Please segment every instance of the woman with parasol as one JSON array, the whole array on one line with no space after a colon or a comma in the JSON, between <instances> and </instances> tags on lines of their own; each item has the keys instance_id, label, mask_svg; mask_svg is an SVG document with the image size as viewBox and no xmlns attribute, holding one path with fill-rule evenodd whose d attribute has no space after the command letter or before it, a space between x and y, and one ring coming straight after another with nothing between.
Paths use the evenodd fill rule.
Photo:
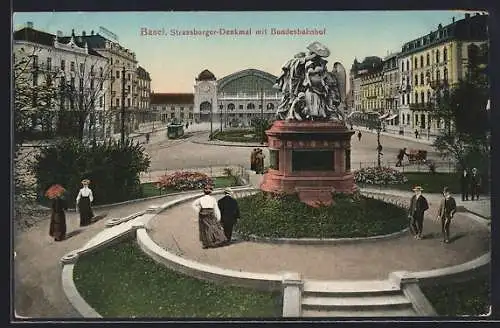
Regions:
<instances>
[{"instance_id":1,"label":"woman with parasol","mask_svg":"<svg viewBox=\"0 0 500 328\"><path fill-rule=\"evenodd\" d=\"M67 210L67 203L64 198L65 190L61 185L55 184L48 189L44 195L52 201L51 208L51 217L50 222L49 235L54 238L55 241L61 241L65 239L66 235L66 223L65 210Z\"/></svg>"}]
</instances>

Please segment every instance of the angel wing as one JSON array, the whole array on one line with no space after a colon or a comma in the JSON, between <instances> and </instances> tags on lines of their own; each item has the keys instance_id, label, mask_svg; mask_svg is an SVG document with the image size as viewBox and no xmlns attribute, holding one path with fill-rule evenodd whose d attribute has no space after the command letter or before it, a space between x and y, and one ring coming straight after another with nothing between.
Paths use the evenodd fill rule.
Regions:
<instances>
[{"instance_id":1,"label":"angel wing","mask_svg":"<svg viewBox=\"0 0 500 328\"><path fill-rule=\"evenodd\" d=\"M337 78L338 84L339 89L342 102L344 102L346 98L346 71L344 67L341 63L337 62L335 63L334 63L332 72L335 76Z\"/></svg>"}]
</instances>

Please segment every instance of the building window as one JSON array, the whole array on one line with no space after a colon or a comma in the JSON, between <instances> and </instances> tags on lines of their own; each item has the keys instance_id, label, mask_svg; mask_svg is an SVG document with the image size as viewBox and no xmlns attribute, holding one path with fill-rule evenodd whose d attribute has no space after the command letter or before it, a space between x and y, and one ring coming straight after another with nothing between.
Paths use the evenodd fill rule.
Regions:
<instances>
[{"instance_id":1,"label":"building window","mask_svg":"<svg viewBox=\"0 0 500 328\"><path fill-rule=\"evenodd\" d=\"M444 48L443 53L443 61L446 62L447 60L447 48Z\"/></svg>"},{"instance_id":2,"label":"building window","mask_svg":"<svg viewBox=\"0 0 500 328\"><path fill-rule=\"evenodd\" d=\"M423 90L420 94L422 104L423 103L425 103L424 93Z\"/></svg>"},{"instance_id":3,"label":"building window","mask_svg":"<svg viewBox=\"0 0 500 328\"><path fill-rule=\"evenodd\" d=\"M420 57L420 66L421 68L424 67L424 58L422 54Z\"/></svg>"},{"instance_id":4,"label":"building window","mask_svg":"<svg viewBox=\"0 0 500 328\"><path fill-rule=\"evenodd\" d=\"M436 63L439 63L440 59L440 52L437 48L435 56L436 58Z\"/></svg>"},{"instance_id":5,"label":"building window","mask_svg":"<svg viewBox=\"0 0 500 328\"><path fill-rule=\"evenodd\" d=\"M416 87L418 84L418 76L416 73L415 78L415 83L414 83Z\"/></svg>"},{"instance_id":6,"label":"building window","mask_svg":"<svg viewBox=\"0 0 500 328\"><path fill-rule=\"evenodd\" d=\"M48 71L52 70L52 59L53 58L49 57L48 56L46 66Z\"/></svg>"},{"instance_id":7,"label":"building window","mask_svg":"<svg viewBox=\"0 0 500 328\"><path fill-rule=\"evenodd\" d=\"M115 102L117 107L121 106L120 105L120 101L118 97Z\"/></svg>"},{"instance_id":8,"label":"building window","mask_svg":"<svg viewBox=\"0 0 500 328\"><path fill-rule=\"evenodd\" d=\"M239 109L243 109L243 105L239 105Z\"/></svg>"},{"instance_id":9,"label":"building window","mask_svg":"<svg viewBox=\"0 0 500 328\"><path fill-rule=\"evenodd\" d=\"M405 68L405 64L403 60L402 63L401 71L404 72Z\"/></svg>"},{"instance_id":10,"label":"building window","mask_svg":"<svg viewBox=\"0 0 500 328\"><path fill-rule=\"evenodd\" d=\"M95 82L93 77L90 82L90 89L93 90L94 90L94 86Z\"/></svg>"},{"instance_id":11,"label":"building window","mask_svg":"<svg viewBox=\"0 0 500 328\"><path fill-rule=\"evenodd\" d=\"M429 53L427 53L426 58L426 65L429 66L430 66L430 57Z\"/></svg>"},{"instance_id":12,"label":"building window","mask_svg":"<svg viewBox=\"0 0 500 328\"><path fill-rule=\"evenodd\" d=\"M417 69L418 67L418 61L417 57L415 57L414 62L414 69Z\"/></svg>"},{"instance_id":13,"label":"building window","mask_svg":"<svg viewBox=\"0 0 500 328\"><path fill-rule=\"evenodd\" d=\"M101 95L99 98L99 107L103 107L103 98Z\"/></svg>"},{"instance_id":14,"label":"building window","mask_svg":"<svg viewBox=\"0 0 500 328\"><path fill-rule=\"evenodd\" d=\"M418 97L418 93L416 91L414 95L415 95L415 103L418 103L419 101Z\"/></svg>"},{"instance_id":15,"label":"building window","mask_svg":"<svg viewBox=\"0 0 500 328\"><path fill-rule=\"evenodd\" d=\"M427 92L427 101L430 102L431 102L431 92L429 89Z\"/></svg>"},{"instance_id":16,"label":"building window","mask_svg":"<svg viewBox=\"0 0 500 328\"><path fill-rule=\"evenodd\" d=\"M446 83L448 80L448 69L445 67L443 71L443 78Z\"/></svg>"},{"instance_id":17,"label":"building window","mask_svg":"<svg viewBox=\"0 0 500 328\"><path fill-rule=\"evenodd\" d=\"M248 103L250 104L247 104L247 109L254 109L255 107L256 106L252 103Z\"/></svg>"},{"instance_id":18,"label":"building window","mask_svg":"<svg viewBox=\"0 0 500 328\"><path fill-rule=\"evenodd\" d=\"M436 79L439 83L440 79L440 70L437 70L436 73Z\"/></svg>"},{"instance_id":19,"label":"building window","mask_svg":"<svg viewBox=\"0 0 500 328\"><path fill-rule=\"evenodd\" d=\"M84 64L82 63L80 63L79 67L80 65L80 73L83 74L84 72Z\"/></svg>"},{"instance_id":20,"label":"building window","mask_svg":"<svg viewBox=\"0 0 500 328\"><path fill-rule=\"evenodd\" d=\"M75 78L73 77L71 77L70 83L71 87L75 88Z\"/></svg>"},{"instance_id":21,"label":"building window","mask_svg":"<svg viewBox=\"0 0 500 328\"><path fill-rule=\"evenodd\" d=\"M83 90L84 86L84 82L83 78L80 78L79 81L79 89L82 90Z\"/></svg>"},{"instance_id":22,"label":"building window","mask_svg":"<svg viewBox=\"0 0 500 328\"><path fill-rule=\"evenodd\" d=\"M184 107L180 107L180 110L183 111L184 111Z\"/></svg>"},{"instance_id":23,"label":"building window","mask_svg":"<svg viewBox=\"0 0 500 328\"><path fill-rule=\"evenodd\" d=\"M424 75L422 72L420 75L420 84L423 85L424 85Z\"/></svg>"},{"instance_id":24,"label":"building window","mask_svg":"<svg viewBox=\"0 0 500 328\"><path fill-rule=\"evenodd\" d=\"M118 69L116 72L116 78L120 78L120 72Z\"/></svg>"},{"instance_id":25,"label":"building window","mask_svg":"<svg viewBox=\"0 0 500 328\"><path fill-rule=\"evenodd\" d=\"M131 75L132 74L128 73L127 80L131 81L129 80L131 80Z\"/></svg>"},{"instance_id":26,"label":"building window","mask_svg":"<svg viewBox=\"0 0 500 328\"><path fill-rule=\"evenodd\" d=\"M406 62L406 68L409 72L410 68L410 63L408 59Z\"/></svg>"},{"instance_id":27,"label":"building window","mask_svg":"<svg viewBox=\"0 0 500 328\"><path fill-rule=\"evenodd\" d=\"M65 70L65 61L63 58L61 61L61 66L60 66L63 71Z\"/></svg>"},{"instance_id":28,"label":"building window","mask_svg":"<svg viewBox=\"0 0 500 328\"><path fill-rule=\"evenodd\" d=\"M130 107L131 106L131 102L130 98L127 98L127 107Z\"/></svg>"},{"instance_id":29,"label":"building window","mask_svg":"<svg viewBox=\"0 0 500 328\"><path fill-rule=\"evenodd\" d=\"M71 62L70 65L70 71L75 71L75 62Z\"/></svg>"},{"instance_id":30,"label":"building window","mask_svg":"<svg viewBox=\"0 0 500 328\"><path fill-rule=\"evenodd\" d=\"M231 104L228 104L227 108L229 109L227 110L233 111L235 109L235 105L233 103L229 103Z\"/></svg>"}]
</instances>

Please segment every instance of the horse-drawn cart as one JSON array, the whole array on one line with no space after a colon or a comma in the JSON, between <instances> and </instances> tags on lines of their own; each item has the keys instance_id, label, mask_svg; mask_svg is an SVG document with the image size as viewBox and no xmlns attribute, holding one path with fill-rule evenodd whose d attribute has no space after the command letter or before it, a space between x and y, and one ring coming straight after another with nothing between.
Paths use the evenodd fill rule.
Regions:
<instances>
[{"instance_id":1,"label":"horse-drawn cart","mask_svg":"<svg viewBox=\"0 0 500 328\"><path fill-rule=\"evenodd\" d=\"M425 163L427 159L427 152L426 150L410 149L408 155L408 159L411 165L412 164L418 163L417 164Z\"/></svg>"}]
</instances>

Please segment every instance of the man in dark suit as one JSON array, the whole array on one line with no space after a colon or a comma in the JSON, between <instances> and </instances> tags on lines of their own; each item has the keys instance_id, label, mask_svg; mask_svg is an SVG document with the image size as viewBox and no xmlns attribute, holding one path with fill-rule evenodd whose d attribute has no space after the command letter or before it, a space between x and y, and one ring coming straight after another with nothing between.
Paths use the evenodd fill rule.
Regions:
<instances>
[{"instance_id":1,"label":"man in dark suit","mask_svg":"<svg viewBox=\"0 0 500 328\"><path fill-rule=\"evenodd\" d=\"M477 200L479 200L479 192L481 184L481 178L479 173L477 169L473 167L470 177L471 196L471 200L472 200L476 197Z\"/></svg>"},{"instance_id":2,"label":"man in dark suit","mask_svg":"<svg viewBox=\"0 0 500 328\"><path fill-rule=\"evenodd\" d=\"M438 220L440 219L441 221L443 237L443 243L449 243L450 228L450 224L453 217L456 211L456 204L455 200L451 195L447 186L443 190L443 194L444 198L441 201L440 206L438 212Z\"/></svg>"},{"instance_id":3,"label":"man in dark suit","mask_svg":"<svg viewBox=\"0 0 500 328\"><path fill-rule=\"evenodd\" d=\"M423 188L419 186L415 186L412 190L416 193L412 197L410 202L410 206L408 216L409 220L410 230L417 240L423 239L422 238L424 213L429 207L428 203L426 199L422 194Z\"/></svg>"},{"instance_id":4,"label":"man in dark suit","mask_svg":"<svg viewBox=\"0 0 500 328\"><path fill-rule=\"evenodd\" d=\"M470 182L470 175L467 169L465 167L461 175L461 187L462 201L468 201L469 196Z\"/></svg>"},{"instance_id":5,"label":"man in dark suit","mask_svg":"<svg viewBox=\"0 0 500 328\"><path fill-rule=\"evenodd\" d=\"M218 206L220 210L221 214L221 222L228 242L232 241L231 240L233 228L237 220L240 216L239 206L236 200L232 196L232 191L227 187L224 191L224 196L218 202Z\"/></svg>"}]
</instances>

